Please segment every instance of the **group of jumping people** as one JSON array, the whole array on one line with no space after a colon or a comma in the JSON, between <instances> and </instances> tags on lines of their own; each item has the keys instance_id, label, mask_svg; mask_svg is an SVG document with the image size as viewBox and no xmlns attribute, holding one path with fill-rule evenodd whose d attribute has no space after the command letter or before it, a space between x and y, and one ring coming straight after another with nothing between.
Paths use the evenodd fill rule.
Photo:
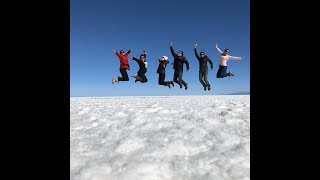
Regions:
<instances>
[{"instance_id":1,"label":"group of jumping people","mask_svg":"<svg viewBox=\"0 0 320 180\"><path fill-rule=\"evenodd\" d=\"M183 51L179 50L177 54L175 52L172 45L172 43L170 40L170 50L174 60L172 64L174 70L173 81L165 81L166 66L169 64L168 56L163 56L159 59L157 59L159 65L157 69L157 73L159 74L158 83L160 85L168 86L169 88L174 87L174 82L178 84L182 88L188 89L188 84L182 79L183 73L183 66L185 63L187 72L189 71L189 63L187 59L183 55ZM113 51L118 57L120 61L120 69L121 77L112 78L112 85L116 82L123 81L129 81L127 70L130 70L130 66L128 61L128 57L129 58L137 62L139 66L138 72L131 77L134 77L136 82L146 83L148 80L146 76L147 68L148 63L146 59L147 50L143 50L143 54L140 55L140 59L130 56L129 55L131 51L130 48L126 53L121 49L119 54L114 48ZM194 52L196 57L199 62L199 80L203 87L204 87L204 91L208 90L209 91L212 89L208 80L208 69L207 62L211 63L210 64L210 69L213 70L213 63L211 59L202 51L198 55L197 48L197 43L194 44ZM217 78L223 78L229 76L234 76L234 74L230 71L227 72L227 61L231 59L236 60L243 60L245 56L241 57L231 56L229 55L230 51L228 48L223 51L221 51L216 42L215 46L220 55L219 64L219 68L216 75Z\"/></svg>"}]
</instances>

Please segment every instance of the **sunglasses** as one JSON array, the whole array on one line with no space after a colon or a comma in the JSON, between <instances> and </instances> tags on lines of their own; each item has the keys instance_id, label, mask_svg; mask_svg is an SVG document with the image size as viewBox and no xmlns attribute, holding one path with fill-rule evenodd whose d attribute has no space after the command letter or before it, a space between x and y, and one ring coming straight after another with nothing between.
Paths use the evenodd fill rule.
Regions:
<instances>
[{"instance_id":1,"label":"sunglasses","mask_svg":"<svg viewBox=\"0 0 320 180\"><path fill-rule=\"evenodd\" d=\"M231 51L227 50L228 51L224 51L228 53Z\"/></svg>"},{"instance_id":2,"label":"sunglasses","mask_svg":"<svg viewBox=\"0 0 320 180\"><path fill-rule=\"evenodd\" d=\"M120 51L120 53L124 53L124 51Z\"/></svg>"},{"instance_id":3,"label":"sunglasses","mask_svg":"<svg viewBox=\"0 0 320 180\"><path fill-rule=\"evenodd\" d=\"M204 55L204 53L200 53L200 55Z\"/></svg>"}]
</instances>

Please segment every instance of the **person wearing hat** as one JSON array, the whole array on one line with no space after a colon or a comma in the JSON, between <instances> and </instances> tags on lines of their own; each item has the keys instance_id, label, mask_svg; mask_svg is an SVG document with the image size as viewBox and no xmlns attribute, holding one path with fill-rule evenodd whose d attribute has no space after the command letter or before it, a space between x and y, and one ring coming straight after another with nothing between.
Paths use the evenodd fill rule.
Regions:
<instances>
[{"instance_id":1,"label":"person wearing hat","mask_svg":"<svg viewBox=\"0 0 320 180\"><path fill-rule=\"evenodd\" d=\"M223 78L229 76L234 76L234 75L231 71L227 72L227 61L231 59L236 60L243 60L244 58L245 57L241 57L231 56L229 55L230 51L229 49L225 49L224 52L221 51L218 46L218 44L217 42L215 46L216 48L220 54L219 64L219 68L216 75L217 78Z\"/></svg>"},{"instance_id":2,"label":"person wearing hat","mask_svg":"<svg viewBox=\"0 0 320 180\"><path fill-rule=\"evenodd\" d=\"M129 81L129 79L126 69L130 70L130 66L128 60L128 54L130 54L131 50L129 49L125 54L123 50L122 51L121 49L119 54L116 50L113 49L113 51L118 57L120 61L120 72L122 76L123 77L112 78L112 84L116 83L114 82L125 81Z\"/></svg>"},{"instance_id":3,"label":"person wearing hat","mask_svg":"<svg viewBox=\"0 0 320 180\"><path fill-rule=\"evenodd\" d=\"M168 57L166 56L162 56L162 58L157 60L159 63L159 64L157 71L158 75L159 73L158 84L160 85L169 86L167 87L171 88L170 83L174 88L174 84L173 81L164 81L165 79L166 66L169 62Z\"/></svg>"},{"instance_id":4,"label":"person wearing hat","mask_svg":"<svg viewBox=\"0 0 320 180\"><path fill-rule=\"evenodd\" d=\"M188 88L188 84L182 79L183 71L183 64L186 64L187 71L189 71L189 63L187 59L183 56L183 51L179 50L178 53L179 54L176 54L172 46L172 41L170 41L170 48L173 58L174 56L174 61L173 65L174 71L175 69L174 74L173 81L179 84L181 89L184 85L186 91Z\"/></svg>"},{"instance_id":5,"label":"person wearing hat","mask_svg":"<svg viewBox=\"0 0 320 180\"><path fill-rule=\"evenodd\" d=\"M145 75L146 71L147 73L147 66L148 64L146 60L146 50L143 50L144 53L140 55L140 59L138 59L134 57L128 56L133 60L134 60L138 63L139 67L138 73L133 76L135 78L136 78L135 82L140 81L142 83L146 83L148 80L146 76Z\"/></svg>"},{"instance_id":6,"label":"person wearing hat","mask_svg":"<svg viewBox=\"0 0 320 180\"><path fill-rule=\"evenodd\" d=\"M194 48L195 55L199 62L199 80L202 85L203 85L204 89L205 92L207 89L207 87L209 92L211 89L211 87L209 83L207 78L208 74L208 69L207 62L209 62L211 67L211 70L213 70L213 63L211 59L202 51L201 53L200 51L200 57L199 54L197 52L197 43L195 43Z\"/></svg>"}]
</instances>

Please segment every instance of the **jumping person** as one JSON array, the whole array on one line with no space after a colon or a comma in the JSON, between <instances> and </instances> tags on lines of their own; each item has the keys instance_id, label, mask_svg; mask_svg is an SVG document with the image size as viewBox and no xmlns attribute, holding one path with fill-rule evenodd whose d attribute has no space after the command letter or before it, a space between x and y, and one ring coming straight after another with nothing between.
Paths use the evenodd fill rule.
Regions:
<instances>
[{"instance_id":1,"label":"jumping person","mask_svg":"<svg viewBox=\"0 0 320 180\"><path fill-rule=\"evenodd\" d=\"M157 60L159 63L159 64L157 71L158 75L159 73L158 84L160 85L169 86L167 87L171 88L170 83L174 88L174 85L173 81L164 81L165 79L166 66L169 62L169 61L167 56L162 56L162 58Z\"/></svg>"},{"instance_id":2,"label":"jumping person","mask_svg":"<svg viewBox=\"0 0 320 180\"><path fill-rule=\"evenodd\" d=\"M147 73L147 66L148 64L146 60L146 50L143 50L144 53L140 55L140 59L138 59L134 57L128 56L133 60L134 60L138 63L139 67L138 73L133 76L135 78L136 78L135 82L140 81L142 83L146 83L148 80L146 76L145 75L146 71Z\"/></svg>"},{"instance_id":3,"label":"jumping person","mask_svg":"<svg viewBox=\"0 0 320 180\"><path fill-rule=\"evenodd\" d=\"M230 51L229 49L225 49L224 52L221 51L218 46L218 44L217 42L215 46L216 48L220 54L219 65L219 69L218 69L216 77L219 78L223 78L229 76L234 76L234 75L230 70L227 74L227 62L229 59L238 60L243 60L244 58L245 57L241 57L231 56L229 55Z\"/></svg>"},{"instance_id":4,"label":"jumping person","mask_svg":"<svg viewBox=\"0 0 320 180\"><path fill-rule=\"evenodd\" d=\"M210 83L209 82L207 78L208 74L208 69L207 62L209 62L211 67L211 70L213 70L213 63L211 59L202 51L200 52L200 56L198 55L197 50L197 43L195 43L194 48L195 55L199 62L199 80L202 85L203 85L204 89L205 92L207 89L207 87L209 92L211 89Z\"/></svg>"},{"instance_id":5,"label":"jumping person","mask_svg":"<svg viewBox=\"0 0 320 180\"><path fill-rule=\"evenodd\" d=\"M170 48L172 55L174 58L173 69L174 67L174 74L173 81L181 86L180 87L180 88L185 87L185 90L189 89L188 88L188 84L182 79L183 71L183 65L185 62L186 66L188 72L189 70L189 63L187 59L183 56L183 51L179 50L178 53L179 54L176 54L172 46L172 42L170 40Z\"/></svg>"},{"instance_id":6,"label":"jumping person","mask_svg":"<svg viewBox=\"0 0 320 180\"><path fill-rule=\"evenodd\" d=\"M121 49L119 54L116 50L113 49L113 51L118 57L120 61L120 72L122 76L123 77L112 78L112 84L116 83L114 82L125 81L129 81L129 79L126 69L130 70L130 66L128 60L128 54L130 54L131 50L129 49L125 54L123 50L122 51Z\"/></svg>"}]
</instances>

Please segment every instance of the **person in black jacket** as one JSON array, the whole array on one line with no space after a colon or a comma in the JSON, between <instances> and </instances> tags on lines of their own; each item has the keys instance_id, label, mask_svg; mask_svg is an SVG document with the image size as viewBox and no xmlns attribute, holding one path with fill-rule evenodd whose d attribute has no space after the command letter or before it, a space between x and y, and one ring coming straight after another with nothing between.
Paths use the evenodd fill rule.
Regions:
<instances>
[{"instance_id":1,"label":"person in black jacket","mask_svg":"<svg viewBox=\"0 0 320 180\"><path fill-rule=\"evenodd\" d=\"M173 65L174 71L175 69L174 74L173 81L179 84L181 89L183 84L185 88L186 91L188 88L188 84L182 79L183 71L183 65L185 62L186 66L188 72L189 70L189 63L187 59L183 56L183 51L179 50L178 53L179 54L176 54L172 46L172 42L170 40L170 48L173 58L174 56L174 61Z\"/></svg>"},{"instance_id":2,"label":"person in black jacket","mask_svg":"<svg viewBox=\"0 0 320 180\"><path fill-rule=\"evenodd\" d=\"M140 55L140 59L138 59L134 57L128 56L133 60L134 60L139 64L139 68L138 73L133 76L135 78L136 78L135 82L140 81L142 83L146 83L148 80L146 76L145 75L146 71L147 73L147 66L148 64L146 60L146 50L143 50L144 53Z\"/></svg>"},{"instance_id":3,"label":"person in black jacket","mask_svg":"<svg viewBox=\"0 0 320 180\"><path fill-rule=\"evenodd\" d=\"M174 88L174 85L173 81L164 81L165 79L166 66L169 62L169 61L167 56L162 56L162 58L157 60L159 63L159 64L157 71L158 75L159 73L158 84L160 85L169 86L167 87L171 88L170 83Z\"/></svg>"},{"instance_id":4,"label":"person in black jacket","mask_svg":"<svg viewBox=\"0 0 320 180\"><path fill-rule=\"evenodd\" d=\"M212 60L208 57L207 56L203 51L201 53L200 51L200 56L198 55L197 50L197 43L195 43L194 48L195 55L199 62L199 80L202 85L203 85L204 89L205 92L207 89L207 87L209 92L211 89L210 83L209 83L207 78L208 74L208 69L207 62L209 62L211 67L211 70L213 70L213 64Z\"/></svg>"}]
</instances>

